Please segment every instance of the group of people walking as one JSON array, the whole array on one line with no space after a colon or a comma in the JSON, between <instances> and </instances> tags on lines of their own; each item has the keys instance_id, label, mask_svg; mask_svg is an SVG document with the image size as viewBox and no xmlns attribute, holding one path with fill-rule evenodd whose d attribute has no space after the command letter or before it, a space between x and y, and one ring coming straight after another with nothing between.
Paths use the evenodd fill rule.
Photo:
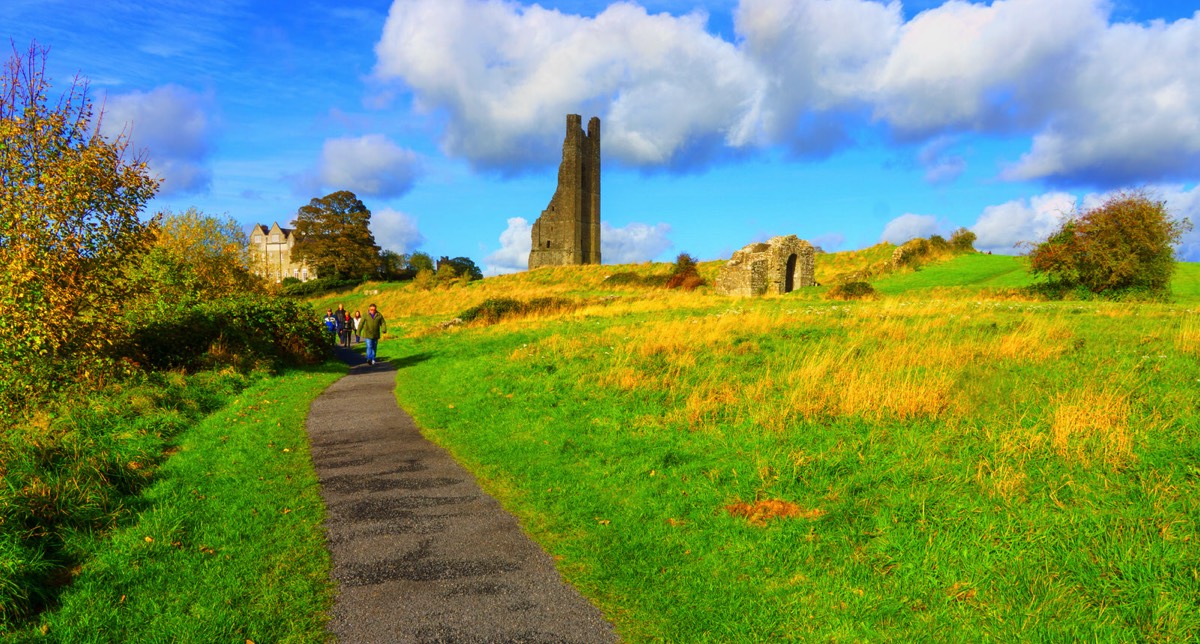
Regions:
<instances>
[{"instance_id":1,"label":"group of people walking","mask_svg":"<svg viewBox=\"0 0 1200 644\"><path fill-rule=\"evenodd\" d=\"M351 335L354 339L353 344L363 340L366 345L366 356L370 364L375 365L377 344L381 334L388 332L382 314L378 312L375 304L370 304L366 317L356 310L352 316L344 309L344 305L339 304L336 311L332 309L328 309L324 320L327 330L334 336L335 342L347 347L351 346Z\"/></svg>"}]
</instances>

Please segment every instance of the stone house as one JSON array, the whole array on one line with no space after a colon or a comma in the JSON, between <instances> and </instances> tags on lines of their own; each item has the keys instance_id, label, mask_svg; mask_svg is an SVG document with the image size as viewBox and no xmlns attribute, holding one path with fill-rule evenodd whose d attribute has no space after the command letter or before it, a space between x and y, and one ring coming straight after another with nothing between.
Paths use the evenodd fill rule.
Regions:
<instances>
[{"instance_id":1,"label":"stone house","mask_svg":"<svg viewBox=\"0 0 1200 644\"><path fill-rule=\"evenodd\" d=\"M308 267L306 263L292 261L291 252L296 242L293 229L281 228L276 221L270 228L264 225L253 225L250 236L250 246L255 274L277 283L288 277L293 277L302 281L306 281L317 278L316 271Z\"/></svg>"},{"instance_id":2,"label":"stone house","mask_svg":"<svg viewBox=\"0 0 1200 644\"><path fill-rule=\"evenodd\" d=\"M794 235L773 237L766 242L752 243L735 252L728 263L720 269L715 285L716 292L724 295L748 297L769 294L785 294L797 288L815 285L814 272L815 250L812 245Z\"/></svg>"}]
</instances>

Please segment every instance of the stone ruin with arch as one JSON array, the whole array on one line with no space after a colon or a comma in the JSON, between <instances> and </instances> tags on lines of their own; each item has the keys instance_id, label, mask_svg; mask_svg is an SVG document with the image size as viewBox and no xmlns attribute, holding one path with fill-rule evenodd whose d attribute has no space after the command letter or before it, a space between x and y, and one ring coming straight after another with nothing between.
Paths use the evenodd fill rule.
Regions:
<instances>
[{"instance_id":1,"label":"stone ruin with arch","mask_svg":"<svg viewBox=\"0 0 1200 644\"><path fill-rule=\"evenodd\" d=\"M785 294L795 289L815 285L814 272L815 250L812 245L794 235L773 237L765 242L753 243L735 252L727 264L721 268L715 283L716 292L723 295L749 297L767 294Z\"/></svg>"}]
</instances>

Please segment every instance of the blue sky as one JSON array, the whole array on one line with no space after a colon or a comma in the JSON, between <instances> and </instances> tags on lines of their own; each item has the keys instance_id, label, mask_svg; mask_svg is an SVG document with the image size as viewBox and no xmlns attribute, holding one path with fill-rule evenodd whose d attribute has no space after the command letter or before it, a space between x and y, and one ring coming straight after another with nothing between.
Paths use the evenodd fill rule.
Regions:
<instances>
[{"instance_id":1,"label":"blue sky","mask_svg":"<svg viewBox=\"0 0 1200 644\"><path fill-rule=\"evenodd\" d=\"M243 222L288 225L301 205L337 189L353 189L372 211L376 240L395 251L471 257L491 274L523 269L531 225L554 191L566 113L601 117L603 132L603 252L606 263L669 259L682 250L710 260L772 235L796 234L831 251L969 227L979 235L979 247L1011 254L1016 242L1042 239L1075 207L1088 207L1117 189L1145 187L1164 199L1176 215L1200 221L1200 15L1194 3L1080 0L998 0L987 3L921 1L884 3L864 0L647 0L639 4L564 0L535 4L477 0L407 0L347 3L222 0L165 2L6 0L0 4L0 33L23 49L32 39L50 48L48 71L60 88L78 73L89 81L93 99L104 107L104 132L127 132L164 184L151 209L196 207ZM1200 232L1192 231L1180 249L1184 258L1200 261Z\"/></svg>"}]
</instances>

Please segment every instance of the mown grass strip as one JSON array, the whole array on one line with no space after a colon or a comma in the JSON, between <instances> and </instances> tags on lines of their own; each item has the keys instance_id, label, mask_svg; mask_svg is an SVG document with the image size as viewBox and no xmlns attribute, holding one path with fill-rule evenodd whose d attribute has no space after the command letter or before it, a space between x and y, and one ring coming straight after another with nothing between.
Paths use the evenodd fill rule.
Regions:
<instances>
[{"instance_id":1,"label":"mown grass strip","mask_svg":"<svg viewBox=\"0 0 1200 644\"><path fill-rule=\"evenodd\" d=\"M61 597L61 608L43 615L39 624L14 635L18 641L40 636L48 641L296 642L325 641L325 617L333 596L322 524L324 512L308 447L304 422L312 399L347 371L339 362L316 367L286 371L240 392L234 401L176 437L172 454L143 496L146 508L134 523L116 531L88 559L72 586Z\"/></svg>"}]
</instances>

